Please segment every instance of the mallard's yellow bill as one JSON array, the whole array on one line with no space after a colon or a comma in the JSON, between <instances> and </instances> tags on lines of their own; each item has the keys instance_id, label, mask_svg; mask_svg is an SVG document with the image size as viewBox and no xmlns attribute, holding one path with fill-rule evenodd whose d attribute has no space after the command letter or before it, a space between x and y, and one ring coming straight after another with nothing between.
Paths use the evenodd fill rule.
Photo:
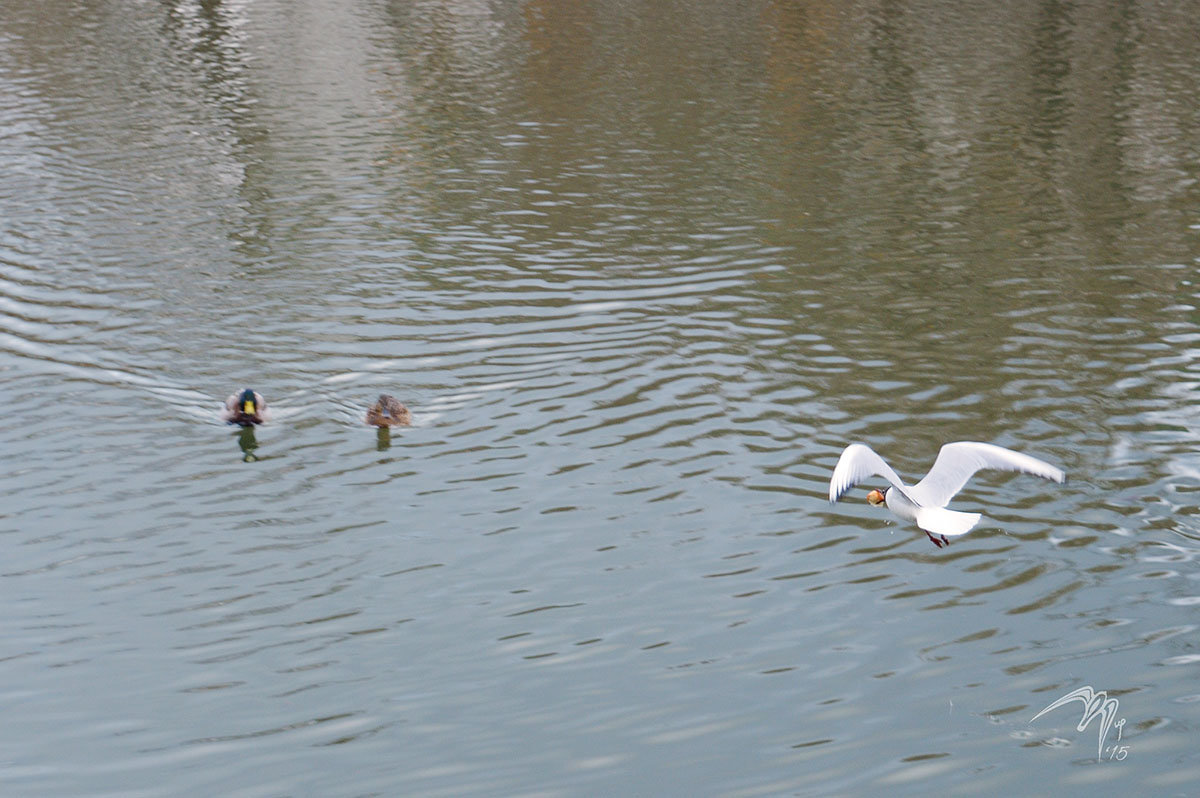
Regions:
<instances>
[{"instance_id":1,"label":"mallard's yellow bill","mask_svg":"<svg viewBox=\"0 0 1200 798\"><path fill-rule=\"evenodd\" d=\"M243 412L247 414L253 414L255 411L255 406L254 402L250 401L243 402Z\"/></svg>"}]
</instances>

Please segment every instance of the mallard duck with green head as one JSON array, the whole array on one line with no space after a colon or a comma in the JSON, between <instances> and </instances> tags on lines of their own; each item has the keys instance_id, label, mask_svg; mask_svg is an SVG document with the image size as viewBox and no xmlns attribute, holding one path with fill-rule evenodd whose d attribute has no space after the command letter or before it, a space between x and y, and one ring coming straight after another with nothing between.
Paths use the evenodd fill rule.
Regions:
<instances>
[{"instance_id":1,"label":"mallard duck with green head","mask_svg":"<svg viewBox=\"0 0 1200 798\"><path fill-rule=\"evenodd\" d=\"M230 424L236 424L246 427L261 424L270 419L270 415L267 409L267 405L262 395L257 392L247 388L241 392L232 394L226 399L225 404L221 412L221 419Z\"/></svg>"}]
</instances>

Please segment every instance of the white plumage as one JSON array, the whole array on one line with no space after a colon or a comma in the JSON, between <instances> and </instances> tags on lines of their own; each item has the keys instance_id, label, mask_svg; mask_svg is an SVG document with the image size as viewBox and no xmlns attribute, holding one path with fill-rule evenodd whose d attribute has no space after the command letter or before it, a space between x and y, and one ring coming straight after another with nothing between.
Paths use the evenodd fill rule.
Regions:
<instances>
[{"instance_id":1,"label":"white plumage","mask_svg":"<svg viewBox=\"0 0 1200 798\"><path fill-rule=\"evenodd\" d=\"M864 444L850 444L841 454L830 481L829 500L835 503L847 490L870 476L881 476L892 485L882 493L882 502L899 517L913 521L926 532L946 537L966 534L979 520L981 515L944 509L976 471L984 469L1007 470L1033 474L1059 483L1065 482L1066 476L1062 470L1036 458L987 443L962 441L947 444L942 447L932 468L922 480L913 486L907 486L879 455Z\"/></svg>"}]
</instances>

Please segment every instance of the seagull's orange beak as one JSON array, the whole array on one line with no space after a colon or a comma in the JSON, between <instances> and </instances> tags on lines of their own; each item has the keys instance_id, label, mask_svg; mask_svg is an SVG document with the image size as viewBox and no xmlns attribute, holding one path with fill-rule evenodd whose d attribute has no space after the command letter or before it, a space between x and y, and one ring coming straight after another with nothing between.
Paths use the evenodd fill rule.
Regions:
<instances>
[{"instance_id":1,"label":"seagull's orange beak","mask_svg":"<svg viewBox=\"0 0 1200 798\"><path fill-rule=\"evenodd\" d=\"M883 493L877 489L872 489L867 495L867 501L874 506L878 506L885 503L885 497Z\"/></svg>"}]
</instances>

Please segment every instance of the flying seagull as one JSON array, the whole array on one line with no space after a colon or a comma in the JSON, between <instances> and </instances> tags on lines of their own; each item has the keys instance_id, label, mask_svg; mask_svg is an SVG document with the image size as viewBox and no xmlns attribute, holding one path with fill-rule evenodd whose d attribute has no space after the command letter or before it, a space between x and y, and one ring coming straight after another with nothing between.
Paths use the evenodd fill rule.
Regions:
<instances>
[{"instance_id":1,"label":"flying seagull","mask_svg":"<svg viewBox=\"0 0 1200 798\"><path fill-rule=\"evenodd\" d=\"M980 514L947 510L946 506L976 471L988 468L1028 473L1061 483L1065 482L1066 476L1062 470L1036 458L987 443L963 441L944 444L932 468L922 480L913 486L906 485L880 456L866 445L855 443L846 447L836 465L830 482L829 501L835 502L852 487L871 476L882 476L892 485L884 490L872 489L866 497L873 506L883 504L898 517L916 522L939 547L949 542L945 538L965 534L981 519Z\"/></svg>"}]
</instances>

